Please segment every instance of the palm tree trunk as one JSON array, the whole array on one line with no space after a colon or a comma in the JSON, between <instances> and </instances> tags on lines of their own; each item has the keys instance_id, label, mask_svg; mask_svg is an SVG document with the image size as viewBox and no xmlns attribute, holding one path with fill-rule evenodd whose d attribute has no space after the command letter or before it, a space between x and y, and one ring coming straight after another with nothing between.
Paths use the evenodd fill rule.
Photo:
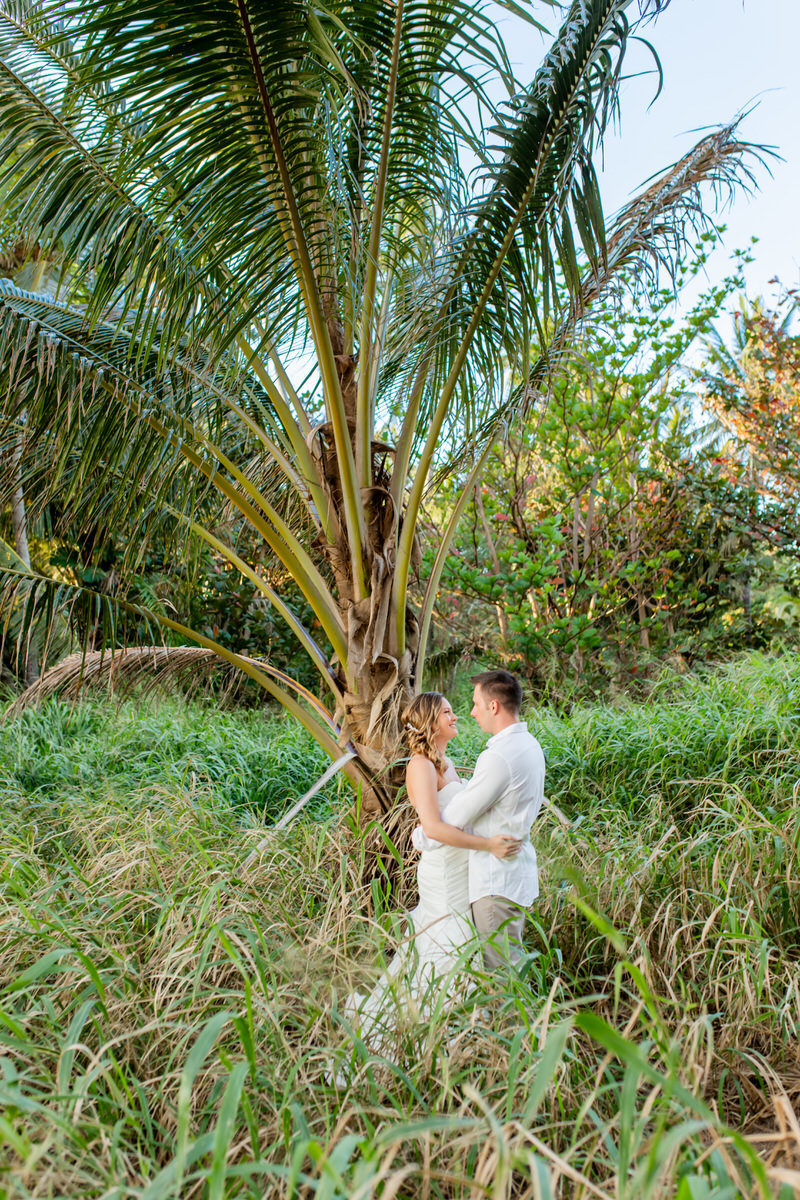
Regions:
<instances>
[{"instance_id":1,"label":"palm tree trunk","mask_svg":"<svg viewBox=\"0 0 800 1200\"><path fill-rule=\"evenodd\" d=\"M14 545L16 553L26 568L30 569L31 565L27 531L27 520L22 478L23 436L20 431L12 455L12 470L15 483L11 502ZM25 679L28 686L37 681L40 675L37 652L33 644L29 639L26 650L24 662Z\"/></svg>"}]
</instances>

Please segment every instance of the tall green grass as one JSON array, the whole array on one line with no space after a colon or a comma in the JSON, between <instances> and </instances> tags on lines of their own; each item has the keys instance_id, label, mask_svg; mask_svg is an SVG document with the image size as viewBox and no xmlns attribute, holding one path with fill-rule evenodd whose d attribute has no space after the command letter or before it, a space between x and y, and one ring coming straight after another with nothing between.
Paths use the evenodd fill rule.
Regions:
<instances>
[{"instance_id":1,"label":"tall green grass","mask_svg":"<svg viewBox=\"0 0 800 1200\"><path fill-rule=\"evenodd\" d=\"M216 709L207 703L184 703L172 697L155 707L129 700L113 706L94 699L71 705L54 699L0 727L0 784L33 800L51 801L78 795L96 799L109 795L122 798L146 787L174 791L209 784L217 803L248 811L266 820L274 819L314 784L330 761L295 722L270 712L246 711L234 713ZM313 811L317 813L340 794L337 782L322 791Z\"/></svg>"},{"instance_id":2,"label":"tall green grass","mask_svg":"<svg viewBox=\"0 0 800 1200\"><path fill-rule=\"evenodd\" d=\"M358 870L358 841L346 821L304 822L273 840L249 874L240 865L263 832L242 794L209 770L227 737L243 758L273 727L251 716L220 718L212 756L201 759L175 706L148 713L88 705L71 716L58 706L2 731L3 820L0 824L0 1085L3 1187L10 1197L175 1197L454 1198L503 1197L726 1198L793 1194L800 1181L800 1133L794 1113L800 1083L798 935L800 928L797 696L800 662L750 659L735 670L684 683L643 708L584 710L566 722L530 715L547 749L552 795L579 823L570 829L543 817L536 831L543 890L529 923L527 957L518 977L490 977L470 966L471 994L454 991L424 1024L400 1010L396 1035L381 1054L362 1040L344 1016L344 996L369 982L401 933L388 901L367 918ZM24 750L30 770L69 781L31 787L14 774ZM67 774L65 762L80 762L79 744L94 755L89 779ZM117 724L131 753L111 770ZM214 713L192 711L186 722L215 724Z\"/></svg>"}]
</instances>

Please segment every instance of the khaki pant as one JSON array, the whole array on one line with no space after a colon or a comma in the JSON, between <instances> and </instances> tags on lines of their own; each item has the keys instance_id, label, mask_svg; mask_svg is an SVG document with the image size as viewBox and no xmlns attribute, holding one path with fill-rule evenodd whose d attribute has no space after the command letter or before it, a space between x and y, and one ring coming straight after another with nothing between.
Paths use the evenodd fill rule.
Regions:
<instances>
[{"instance_id":1,"label":"khaki pant","mask_svg":"<svg viewBox=\"0 0 800 1200\"><path fill-rule=\"evenodd\" d=\"M519 961L522 955L522 940L525 918L525 912L515 903L499 895L489 895L474 901L471 906L473 922L478 933L486 940L483 949L483 957L486 968L490 970Z\"/></svg>"}]
</instances>

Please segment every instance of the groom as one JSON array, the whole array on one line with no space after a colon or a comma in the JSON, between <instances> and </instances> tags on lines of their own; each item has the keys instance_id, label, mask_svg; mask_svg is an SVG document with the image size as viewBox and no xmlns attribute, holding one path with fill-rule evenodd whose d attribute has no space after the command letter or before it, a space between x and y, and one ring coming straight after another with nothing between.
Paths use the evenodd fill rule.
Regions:
<instances>
[{"instance_id":1,"label":"groom","mask_svg":"<svg viewBox=\"0 0 800 1200\"><path fill-rule=\"evenodd\" d=\"M523 692L516 678L505 670L493 670L471 677L474 686L472 715L483 731L492 735L478 759L472 779L442 812L442 820L462 828L469 826L475 834L486 837L506 832L519 837L522 846L515 857L500 859L485 851L469 851L469 895L474 926L484 939L483 959L488 970L521 957L525 909L539 895L536 853L528 834L543 802L545 765L541 747L518 716ZM413 845L420 851L440 846L418 826L412 834Z\"/></svg>"}]
</instances>

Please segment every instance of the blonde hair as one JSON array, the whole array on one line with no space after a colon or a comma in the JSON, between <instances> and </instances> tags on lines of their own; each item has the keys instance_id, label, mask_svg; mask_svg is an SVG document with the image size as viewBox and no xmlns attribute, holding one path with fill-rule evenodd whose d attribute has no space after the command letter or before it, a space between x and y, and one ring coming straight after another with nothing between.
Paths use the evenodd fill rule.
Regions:
<instances>
[{"instance_id":1,"label":"blonde hair","mask_svg":"<svg viewBox=\"0 0 800 1200\"><path fill-rule=\"evenodd\" d=\"M436 744L435 738L438 731L438 722L445 697L440 692L422 692L410 702L401 715L403 726L403 739L409 749L410 755L419 754L431 761L439 774L443 776L447 768L447 761Z\"/></svg>"}]
</instances>

